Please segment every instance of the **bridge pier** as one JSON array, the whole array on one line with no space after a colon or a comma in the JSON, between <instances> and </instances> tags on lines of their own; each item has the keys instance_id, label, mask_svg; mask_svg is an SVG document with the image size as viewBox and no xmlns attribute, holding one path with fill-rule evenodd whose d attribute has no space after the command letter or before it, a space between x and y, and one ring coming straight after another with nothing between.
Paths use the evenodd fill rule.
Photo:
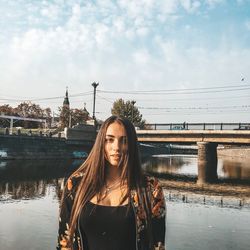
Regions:
<instances>
[{"instance_id":1,"label":"bridge pier","mask_svg":"<svg viewBox=\"0 0 250 250\"><path fill-rule=\"evenodd\" d=\"M198 148L198 175L197 184L200 185L207 183L215 182L218 178L217 173L217 143L209 142L197 142Z\"/></svg>"}]
</instances>

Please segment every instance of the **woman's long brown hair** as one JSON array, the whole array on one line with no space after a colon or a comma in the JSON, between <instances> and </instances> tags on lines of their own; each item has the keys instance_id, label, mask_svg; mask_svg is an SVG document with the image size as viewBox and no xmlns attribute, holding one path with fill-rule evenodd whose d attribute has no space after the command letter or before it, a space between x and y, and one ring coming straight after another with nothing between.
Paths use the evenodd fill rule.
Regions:
<instances>
[{"instance_id":1,"label":"woman's long brown hair","mask_svg":"<svg viewBox=\"0 0 250 250\"><path fill-rule=\"evenodd\" d=\"M138 149L136 132L132 123L127 119L115 116L111 116L103 123L99 131L94 145L86 161L72 174L70 178L79 174L83 174L83 178L81 180L77 189L71 213L69 228L69 233L72 245L73 236L76 229L77 221L80 214L81 210L89 200L90 200L96 195L100 197L100 193L105 185L106 171L105 146L106 132L109 125L116 122L124 126L127 136L127 141L128 149L123 158L121 169L121 183L127 183L128 187L127 193L124 200L128 197L130 200L130 191L133 189L137 190L139 199L145 210L148 219L147 220L150 231L151 225L151 212L149 208L148 200L142 195L145 188L145 184L141 168L141 164Z\"/></svg>"}]
</instances>

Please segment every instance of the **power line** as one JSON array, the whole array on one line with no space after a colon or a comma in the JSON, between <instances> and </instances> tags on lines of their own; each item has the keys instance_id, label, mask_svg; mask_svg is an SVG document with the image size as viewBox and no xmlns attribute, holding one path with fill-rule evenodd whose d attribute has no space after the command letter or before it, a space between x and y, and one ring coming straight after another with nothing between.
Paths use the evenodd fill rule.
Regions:
<instances>
[{"instance_id":1,"label":"power line","mask_svg":"<svg viewBox=\"0 0 250 250\"><path fill-rule=\"evenodd\" d=\"M110 101L112 100L101 96L97 94L98 97L108 102L113 104L113 101Z\"/></svg>"},{"instance_id":2,"label":"power line","mask_svg":"<svg viewBox=\"0 0 250 250\"><path fill-rule=\"evenodd\" d=\"M204 97L198 98L200 97L195 97L195 101L199 100L205 100L203 101L210 100L215 100L220 99L218 100L227 99L231 99L246 98L250 98L250 95L243 95L239 96L225 96L211 97L207 97L204 99ZM187 98L183 98L177 99L179 98L169 99L154 99L150 98L152 99L137 99L138 102L150 102L163 101L167 102L171 101L194 101L194 99Z\"/></svg>"},{"instance_id":3,"label":"power line","mask_svg":"<svg viewBox=\"0 0 250 250\"><path fill-rule=\"evenodd\" d=\"M249 111L235 110L226 110L228 111L209 112L203 113L205 112L169 112L153 113L143 113L143 116L151 116L173 115L190 115L194 116L205 115L217 115L232 114L236 114L240 113L245 114L249 114Z\"/></svg>"},{"instance_id":4,"label":"power line","mask_svg":"<svg viewBox=\"0 0 250 250\"><path fill-rule=\"evenodd\" d=\"M52 100L59 99L61 100L65 97L63 96L55 96L57 97L53 97L37 98L31 97L23 99L21 96L22 99L3 98L0 98L0 100L9 101L21 102L30 101L41 101ZM69 95L69 98L73 98L78 97L90 95L93 93L91 92L84 92L82 93L81 93Z\"/></svg>"},{"instance_id":5,"label":"power line","mask_svg":"<svg viewBox=\"0 0 250 250\"><path fill-rule=\"evenodd\" d=\"M249 90L250 88L250 87L247 87L243 88L233 89L217 90L205 91L187 92L181 91L183 92L163 92L165 91L159 92L154 92L152 91L151 93L147 92L148 93L142 92L132 92L114 91L100 91L100 90L98 91L102 93L119 94L127 94L132 95L130 94L137 95L170 95L193 94L203 94L214 93L229 92L236 91Z\"/></svg>"},{"instance_id":6,"label":"power line","mask_svg":"<svg viewBox=\"0 0 250 250\"><path fill-rule=\"evenodd\" d=\"M148 94L152 95L153 94L157 95L168 94L183 94L202 93L213 93L218 92L237 91L250 89L250 87L246 85L245 86L239 85L233 85L231 86L225 86L213 87L195 88L175 89L163 89L159 90L135 91L117 91L103 90L99 89L98 92L103 93L109 93L113 94L117 93L122 94L134 94L139 95L143 94L148 95Z\"/></svg>"},{"instance_id":7,"label":"power line","mask_svg":"<svg viewBox=\"0 0 250 250\"><path fill-rule=\"evenodd\" d=\"M154 110L203 110L216 109L220 110L227 109L244 108L250 108L250 105L238 105L240 106L234 105L236 106L214 106L208 107L210 106L204 107L166 107L144 107L136 106L141 109Z\"/></svg>"},{"instance_id":8,"label":"power line","mask_svg":"<svg viewBox=\"0 0 250 250\"><path fill-rule=\"evenodd\" d=\"M157 102L164 101L165 103L168 102L177 102L194 101L194 99L187 98L183 98L165 99L158 99L160 98L155 99L149 98L151 99L142 99L136 98L137 102ZM200 97L196 97L195 100L195 101L200 100L206 101L209 100L215 100L219 99L220 100L227 99L250 98L250 95L242 95L238 96L234 95L235 96L226 96L210 97L206 97L204 100L204 97L198 98ZM110 98L104 97L100 95L98 95L100 98L105 100L108 102L112 103L118 98Z\"/></svg>"}]
</instances>

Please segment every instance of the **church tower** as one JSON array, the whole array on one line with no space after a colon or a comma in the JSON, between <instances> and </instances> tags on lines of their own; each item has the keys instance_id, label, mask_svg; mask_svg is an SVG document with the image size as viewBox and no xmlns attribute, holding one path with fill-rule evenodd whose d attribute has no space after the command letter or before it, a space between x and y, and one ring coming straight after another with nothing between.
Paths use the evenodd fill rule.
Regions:
<instances>
[{"instance_id":1,"label":"church tower","mask_svg":"<svg viewBox=\"0 0 250 250\"><path fill-rule=\"evenodd\" d=\"M68 95L68 87L66 87L66 91L65 96L63 103L63 105L60 112L60 119L59 117L60 127L62 128L71 127L71 122L70 109L70 105Z\"/></svg>"},{"instance_id":2,"label":"church tower","mask_svg":"<svg viewBox=\"0 0 250 250\"><path fill-rule=\"evenodd\" d=\"M70 105L68 95L68 87L66 87L66 91L65 96L63 103L63 107L65 107L69 108Z\"/></svg>"}]
</instances>

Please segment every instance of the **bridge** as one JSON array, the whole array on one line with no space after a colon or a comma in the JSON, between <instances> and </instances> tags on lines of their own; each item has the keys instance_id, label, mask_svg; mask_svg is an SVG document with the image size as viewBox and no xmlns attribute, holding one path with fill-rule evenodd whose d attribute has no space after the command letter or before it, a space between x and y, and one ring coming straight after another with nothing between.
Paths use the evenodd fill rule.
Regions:
<instances>
[{"instance_id":1,"label":"bridge","mask_svg":"<svg viewBox=\"0 0 250 250\"><path fill-rule=\"evenodd\" d=\"M250 123L240 123L242 122L236 123L190 123L185 122L181 123L157 123L145 124L145 127L156 130L246 130L250 130Z\"/></svg>"},{"instance_id":2,"label":"bridge","mask_svg":"<svg viewBox=\"0 0 250 250\"><path fill-rule=\"evenodd\" d=\"M197 184L201 185L207 183L216 181L218 179L217 170L217 144L225 144L250 145L250 130L137 130L137 136L139 142L150 143L167 143L190 144L198 144L198 175Z\"/></svg>"}]
</instances>

